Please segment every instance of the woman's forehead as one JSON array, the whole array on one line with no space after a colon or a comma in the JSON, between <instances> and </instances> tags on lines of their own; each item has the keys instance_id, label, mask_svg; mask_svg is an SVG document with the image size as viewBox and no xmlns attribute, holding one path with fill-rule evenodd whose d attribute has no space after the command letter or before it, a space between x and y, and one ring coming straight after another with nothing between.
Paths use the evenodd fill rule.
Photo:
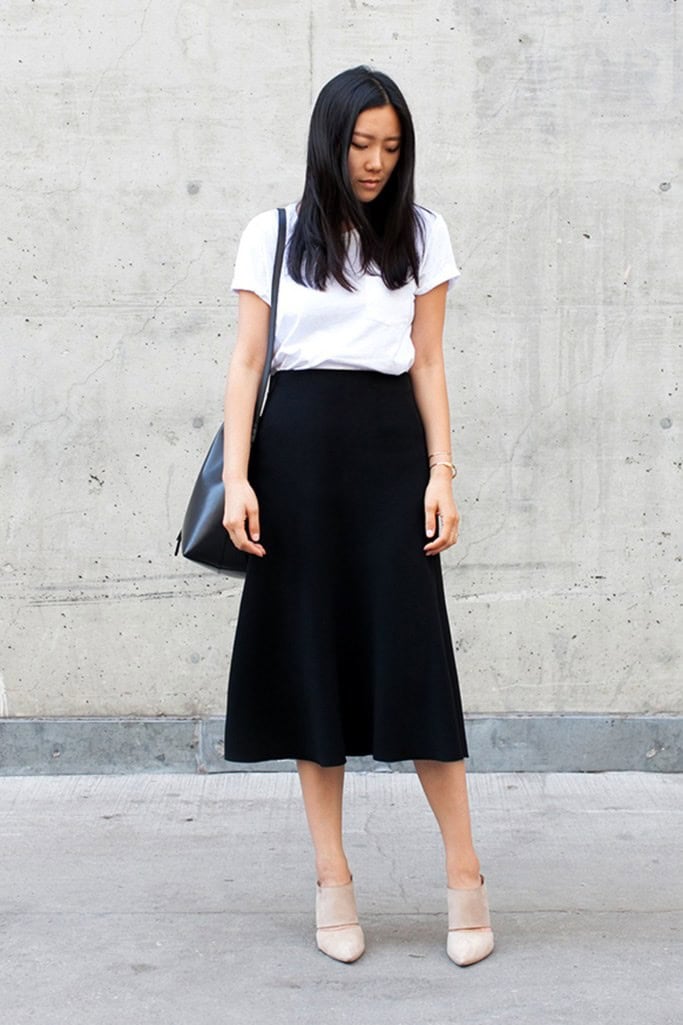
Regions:
<instances>
[{"instance_id":1,"label":"woman's forehead","mask_svg":"<svg viewBox=\"0 0 683 1025\"><path fill-rule=\"evenodd\" d=\"M400 138L400 133L401 126L399 118L394 107L389 104L381 107L369 108L360 113L355 123L354 134L370 138L378 138L393 139Z\"/></svg>"}]
</instances>

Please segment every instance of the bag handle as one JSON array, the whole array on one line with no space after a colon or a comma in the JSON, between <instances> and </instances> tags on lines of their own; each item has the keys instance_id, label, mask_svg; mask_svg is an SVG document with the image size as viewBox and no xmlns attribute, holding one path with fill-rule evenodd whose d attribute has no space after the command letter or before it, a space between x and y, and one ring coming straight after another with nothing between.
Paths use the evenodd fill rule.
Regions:
<instances>
[{"instance_id":1,"label":"bag handle","mask_svg":"<svg viewBox=\"0 0 683 1025\"><path fill-rule=\"evenodd\" d=\"M280 280L286 236L286 212L284 208L278 208L278 235L271 286L271 300L269 320L269 327L266 358L264 364L263 373L257 396L251 436L252 445L256 436L270 377L276 329L277 306Z\"/></svg>"}]
</instances>

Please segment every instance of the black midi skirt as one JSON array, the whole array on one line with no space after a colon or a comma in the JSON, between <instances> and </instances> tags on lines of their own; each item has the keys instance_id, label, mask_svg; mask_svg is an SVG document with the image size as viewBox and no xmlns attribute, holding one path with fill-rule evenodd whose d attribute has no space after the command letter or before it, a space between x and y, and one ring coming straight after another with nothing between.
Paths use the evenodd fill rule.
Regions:
<instances>
[{"instance_id":1,"label":"black midi skirt","mask_svg":"<svg viewBox=\"0 0 683 1025\"><path fill-rule=\"evenodd\" d=\"M424 430L408 373L399 376L364 370L313 369L275 372L250 459L248 476L259 501L261 537L266 556L250 556L237 621L228 682L224 758L239 763L298 757L326 766L343 765L348 755L368 755L385 762L417 759L460 760L468 754L457 674L438 555L425 556L424 495L429 473Z\"/></svg>"}]
</instances>

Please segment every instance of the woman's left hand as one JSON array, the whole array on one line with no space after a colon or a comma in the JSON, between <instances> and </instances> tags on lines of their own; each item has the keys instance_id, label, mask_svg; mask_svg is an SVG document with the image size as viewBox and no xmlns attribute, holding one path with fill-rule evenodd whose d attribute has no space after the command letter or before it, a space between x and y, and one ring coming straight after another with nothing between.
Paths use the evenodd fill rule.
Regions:
<instances>
[{"instance_id":1,"label":"woman's left hand","mask_svg":"<svg viewBox=\"0 0 683 1025\"><path fill-rule=\"evenodd\" d=\"M425 531L428 536L433 536L437 523L437 515L441 517L440 533L424 546L425 555L435 555L457 543L460 518L452 491L452 479L450 469L445 466L437 466L432 469L424 500L425 516Z\"/></svg>"}]
</instances>

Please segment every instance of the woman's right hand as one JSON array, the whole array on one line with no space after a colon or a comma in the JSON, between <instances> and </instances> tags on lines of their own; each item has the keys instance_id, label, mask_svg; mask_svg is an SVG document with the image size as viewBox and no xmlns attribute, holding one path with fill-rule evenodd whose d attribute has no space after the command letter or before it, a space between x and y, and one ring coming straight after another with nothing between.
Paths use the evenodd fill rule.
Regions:
<instances>
[{"instance_id":1,"label":"woman's right hand","mask_svg":"<svg viewBox=\"0 0 683 1025\"><path fill-rule=\"evenodd\" d=\"M253 489L247 479L224 481L225 491L225 500L223 524L228 533L233 544L239 549L262 558L266 553L265 548L259 542L260 533L258 500Z\"/></svg>"}]
</instances>

